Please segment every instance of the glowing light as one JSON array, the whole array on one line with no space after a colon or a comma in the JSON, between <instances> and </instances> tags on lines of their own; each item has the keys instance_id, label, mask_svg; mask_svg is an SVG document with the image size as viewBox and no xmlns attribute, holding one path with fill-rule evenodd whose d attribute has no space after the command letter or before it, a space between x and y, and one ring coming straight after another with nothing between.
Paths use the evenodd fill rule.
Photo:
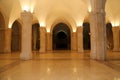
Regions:
<instances>
[{"instance_id":1,"label":"glowing light","mask_svg":"<svg viewBox=\"0 0 120 80\"><path fill-rule=\"evenodd\" d=\"M45 22L40 22L40 27L45 27L46 26Z\"/></svg>"},{"instance_id":2,"label":"glowing light","mask_svg":"<svg viewBox=\"0 0 120 80\"><path fill-rule=\"evenodd\" d=\"M28 6L24 6L23 9L23 10L28 12L29 11L29 7Z\"/></svg>"},{"instance_id":3,"label":"glowing light","mask_svg":"<svg viewBox=\"0 0 120 80\"><path fill-rule=\"evenodd\" d=\"M50 29L48 27L47 30L48 34L50 31Z\"/></svg>"},{"instance_id":4,"label":"glowing light","mask_svg":"<svg viewBox=\"0 0 120 80\"><path fill-rule=\"evenodd\" d=\"M10 28L11 30L13 22L9 22L8 28Z\"/></svg>"},{"instance_id":5,"label":"glowing light","mask_svg":"<svg viewBox=\"0 0 120 80\"><path fill-rule=\"evenodd\" d=\"M93 11L92 10L91 6L89 6L88 11L89 12Z\"/></svg>"},{"instance_id":6,"label":"glowing light","mask_svg":"<svg viewBox=\"0 0 120 80\"><path fill-rule=\"evenodd\" d=\"M114 21L112 22L111 22L113 27L117 27L120 26L120 25L119 21L115 21L117 22Z\"/></svg>"},{"instance_id":7,"label":"glowing light","mask_svg":"<svg viewBox=\"0 0 120 80\"><path fill-rule=\"evenodd\" d=\"M25 11L33 13L35 4L36 1L34 0L20 0L21 6L22 6L22 10Z\"/></svg>"},{"instance_id":8,"label":"glowing light","mask_svg":"<svg viewBox=\"0 0 120 80\"><path fill-rule=\"evenodd\" d=\"M72 32L76 32L76 28L72 30L74 31Z\"/></svg>"},{"instance_id":9,"label":"glowing light","mask_svg":"<svg viewBox=\"0 0 120 80\"><path fill-rule=\"evenodd\" d=\"M11 23L8 27L9 28L11 29L12 27Z\"/></svg>"},{"instance_id":10,"label":"glowing light","mask_svg":"<svg viewBox=\"0 0 120 80\"><path fill-rule=\"evenodd\" d=\"M83 23L82 21L78 22L77 25L78 27L82 27Z\"/></svg>"}]
</instances>

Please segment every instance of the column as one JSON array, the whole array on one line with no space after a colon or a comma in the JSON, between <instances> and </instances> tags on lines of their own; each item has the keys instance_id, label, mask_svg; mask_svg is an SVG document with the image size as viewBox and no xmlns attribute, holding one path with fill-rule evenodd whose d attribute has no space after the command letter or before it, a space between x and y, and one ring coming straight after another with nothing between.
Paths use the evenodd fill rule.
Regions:
<instances>
[{"instance_id":1,"label":"column","mask_svg":"<svg viewBox=\"0 0 120 80\"><path fill-rule=\"evenodd\" d=\"M76 35L77 37L76 32L73 32L71 37L72 43L71 47L73 51L76 51L77 49L77 40L76 37L77 39Z\"/></svg>"},{"instance_id":2,"label":"column","mask_svg":"<svg viewBox=\"0 0 120 80\"><path fill-rule=\"evenodd\" d=\"M5 30L5 49L4 47L5 52L6 52L10 53L11 51L11 39L12 35L11 37L12 29L9 29L9 28Z\"/></svg>"},{"instance_id":3,"label":"column","mask_svg":"<svg viewBox=\"0 0 120 80\"><path fill-rule=\"evenodd\" d=\"M94 13L91 13L90 16L90 31L91 45L91 52L90 56L92 59L96 59L96 55L98 55L96 53L97 47L96 34L96 28L95 23L96 23L94 19L96 19L94 17Z\"/></svg>"},{"instance_id":4,"label":"column","mask_svg":"<svg viewBox=\"0 0 120 80\"><path fill-rule=\"evenodd\" d=\"M94 59L101 60L105 60L106 58L107 49L106 42L106 29L105 25L106 27L105 22L105 4L106 0L91 0L92 7L91 18L91 58Z\"/></svg>"},{"instance_id":5,"label":"column","mask_svg":"<svg viewBox=\"0 0 120 80\"><path fill-rule=\"evenodd\" d=\"M82 27L78 27L77 30L77 46L78 52L83 52L83 28Z\"/></svg>"},{"instance_id":6,"label":"column","mask_svg":"<svg viewBox=\"0 0 120 80\"><path fill-rule=\"evenodd\" d=\"M50 32L47 32L47 51L51 51L52 49L52 36Z\"/></svg>"},{"instance_id":7,"label":"column","mask_svg":"<svg viewBox=\"0 0 120 80\"><path fill-rule=\"evenodd\" d=\"M45 52L46 50L46 28L44 27L40 27L40 52Z\"/></svg>"},{"instance_id":8,"label":"column","mask_svg":"<svg viewBox=\"0 0 120 80\"><path fill-rule=\"evenodd\" d=\"M112 27L113 34L113 38L114 46L113 51L120 51L119 47L120 49L120 44L119 40L120 42L119 37L120 39L119 34L119 27Z\"/></svg>"},{"instance_id":9,"label":"column","mask_svg":"<svg viewBox=\"0 0 120 80\"><path fill-rule=\"evenodd\" d=\"M22 30L22 50L20 56L21 59L26 60L32 59L32 39L31 41L32 37L32 21L33 17L31 13L29 12L24 11L24 12L21 13L21 18L23 23Z\"/></svg>"}]
</instances>

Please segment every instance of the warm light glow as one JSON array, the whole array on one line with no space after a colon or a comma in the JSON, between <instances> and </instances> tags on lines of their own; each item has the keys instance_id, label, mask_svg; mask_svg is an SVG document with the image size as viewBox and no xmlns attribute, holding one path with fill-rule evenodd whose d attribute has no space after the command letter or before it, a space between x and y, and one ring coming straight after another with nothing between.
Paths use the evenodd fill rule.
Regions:
<instances>
[{"instance_id":1,"label":"warm light glow","mask_svg":"<svg viewBox=\"0 0 120 80\"><path fill-rule=\"evenodd\" d=\"M11 30L12 26L10 23L8 27L9 28L10 28Z\"/></svg>"},{"instance_id":2,"label":"warm light glow","mask_svg":"<svg viewBox=\"0 0 120 80\"><path fill-rule=\"evenodd\" d=\"M80 20L77 24L78 27L81 27L83 24L82 20L81 22Z\"/></svg>"},{"instance_id":3,"label":"warm light glow","mask_svg":"<svg viewBox=\"0 0 120 80\"><path fill-rule=\"evenodd\" d=\"M22 6L22 10L25 11L33 13L36 0L20 0L21 6Z\"/></svg>"},{"instance_id":4,"label":"warm light glow","mask_svg":"<svg viewBox=\"0 0 120 80\"><path fill-rule=\"evenodd\" d=\"M28 6L24 6L23 9L23 10L28 12L29 11L29 7Z\"/></svg>"},{"instance_id":5,"label":"warm light glow","mask_svg":"<svg viewBox=\"0 0 120 80\"><path fill-rule=\"evenodd\" d=\"M89 12L93 11L92 10L91 6L89 6L88 11Z\"/></svg>"},{"instance_id":6,"label":"warm light glow","mask_svg":"<svg viewBox=\"0 0 120 80\"><path fill-rule=\"evenodd\" d=\"M76 32L76 28L75 29L74 27L73 32Z\"/></svg>"},{"instance_id":7,"label":"warm light glow","mask_svg":"<svg viewBox=\"0 0 120 80\"><path fill-rule=\"evenodd\" d=\"M111 22L113 27L117 27L120 26L120 25L119 21L115 21L117 22L114 21L112 22Z\"/></svg>"},{"instance_id":8,"label":"warm light glow","mask_svg":"<svg viewBox=\"0 0 120 80\"><path fill-rule=\"evenodd\" d=\"M13 23L14 22L9 22L8 28L10 28L11 30Z\"/></svg>"},{"instance_id":9,"label":"warm light glow","mask_svg":"<svg viewBox=\"0 0 120 80\"><path fill-rule=\"evenodd\" d=\"M50 29L48 27L47 30L48 34L50 31Z\"/></svg>"},{"instance_id":10,"label":"warm light glow","mask_svg":"<svg viewBox=\"0 0 120 80\"><path fill-rule=\"evenodd\" d=\"M45 22L40 22L40 27L45 27L46 26Z\"/></svg>"}]
</instances>

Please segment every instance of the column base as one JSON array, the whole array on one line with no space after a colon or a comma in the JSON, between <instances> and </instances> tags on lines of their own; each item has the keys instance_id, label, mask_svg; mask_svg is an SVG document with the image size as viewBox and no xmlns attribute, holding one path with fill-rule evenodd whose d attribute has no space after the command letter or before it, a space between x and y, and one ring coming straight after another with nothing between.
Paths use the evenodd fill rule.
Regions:
<instances>
[{"instance_id":1,"label":"column base","mask_svg":"<svg viewBox=\"0 0 120 80\"><path fill-rule=\"evenodd\" d=\"M82 49L78 49L79 54L80 53L83 53L85 51Z\"/></svg>"},{"instance_id":2,"label":"column base","mask_svg":"<svg viewBox=\"0 0 120 80\"><path fill-rule=\"evenodd\" d=\"M120 49L113 49L113 51L117 51L115 52L120 51Z\"/></svg>"},{"instance_id":3,"label":"column base","mask_svg":"<svg viewBox=\"0 0 120 80\"><path fill-rule=\"evenodd\" d=\"M90 58L93 60L105 61L106 59L106 55L101 54L103 55L99 55L99 53L90 53Z\"/></svg>"},{"instance_id":4,"label":"column base","mask_svg":"<svg viewBox=\"0 0 120 80\"><path fill-rule=\"evenodd\" d=\"M31 54L21 53L20 55L20 59L24 60L28 60L32 59L32 52Z\"/></svg>"},{"instance_id":5,"label":"column base","mask_svg":"<svg viewBox=\"0 0 120 80\"><path fill-rule=\"evenodd\" d=\"M41 50L38 52L43 53L46 51L44 50L39 49Z\"/></svg>"}]
</instances>

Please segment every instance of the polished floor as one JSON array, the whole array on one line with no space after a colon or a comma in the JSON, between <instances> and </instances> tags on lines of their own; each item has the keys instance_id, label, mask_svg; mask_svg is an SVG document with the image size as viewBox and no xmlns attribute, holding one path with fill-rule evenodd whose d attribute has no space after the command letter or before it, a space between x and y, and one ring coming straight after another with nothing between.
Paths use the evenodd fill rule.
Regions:
<instances>
[{"instance_id":1,"label":"polished floor","mask_svg":"<svg viewBox=\"0 0 120 80\"><path fill-rule=\"evenodd\" d=\"M24 61L19 59L19 53L10 53L0 54L0 80L120 80L120 52L109 52L109 54L107 56L107 61L101 61L91 60L89 56L90 55L89 51L84 52L86 53L81 53L66 51L57 51L53 52L41 53L33 52L33 58L32 60Z\"/></svg>"}]
</instances>

